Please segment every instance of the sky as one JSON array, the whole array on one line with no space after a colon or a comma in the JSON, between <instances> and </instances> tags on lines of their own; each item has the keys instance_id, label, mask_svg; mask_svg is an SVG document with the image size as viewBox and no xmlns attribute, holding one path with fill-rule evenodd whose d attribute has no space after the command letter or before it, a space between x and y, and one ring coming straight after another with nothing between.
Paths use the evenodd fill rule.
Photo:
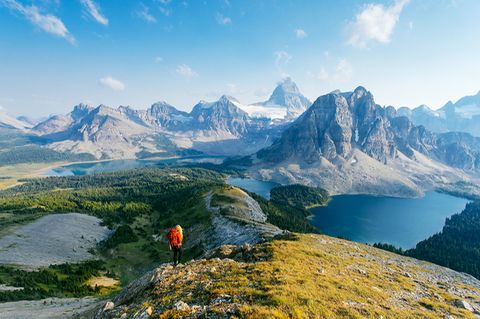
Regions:
<instances>
[{"instance_id":1,"label":"sky","mask_svg":"<svg viewBox=\"0 0 480 319\"><path fill-rule=\"evenodd\" d=\"M438 108L463 96L476 94L480 89L480 0L342 0L335 1L301 0L141 0L0 0L0 108L13 115L27 115L36 117L69 112L74 105L83 102L93 105L104 104L111 106L128 105L143 110L157 101L166 101L180 109L189 111L198 100L216 100L222 94L232 95L246 104L265 100L282 78L289 76L297 83L302 93L312 100L336 89L350 91L361 85L372 91L378 104L414 107L423 104Z\"/></svg>"}]
</instances>

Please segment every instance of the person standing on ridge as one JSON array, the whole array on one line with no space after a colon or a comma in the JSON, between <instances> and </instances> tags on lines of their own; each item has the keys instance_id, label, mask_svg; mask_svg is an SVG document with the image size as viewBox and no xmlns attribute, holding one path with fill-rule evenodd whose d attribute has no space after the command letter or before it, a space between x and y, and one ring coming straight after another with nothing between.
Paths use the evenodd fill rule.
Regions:
<instances>
[{"instance_id":1,"label":"person standing on ridge","mask_svg":"<svg viewBox=\"0 0 480 319\"><path fill-rule=\"evenodd\" d=\"M174 228L170 229L170 230L167 234L167 240L168 238L170 248L173 252L173 262L174 266L178 265L180 263L182 255L183 232L182 226L178 225L177 224Z\"/></svg>"}]
</instances>

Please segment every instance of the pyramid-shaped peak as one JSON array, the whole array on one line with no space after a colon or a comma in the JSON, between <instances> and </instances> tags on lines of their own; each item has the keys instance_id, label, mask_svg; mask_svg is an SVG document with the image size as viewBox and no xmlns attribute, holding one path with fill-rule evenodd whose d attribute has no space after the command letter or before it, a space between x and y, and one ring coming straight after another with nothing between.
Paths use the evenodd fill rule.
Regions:
<instances>
[{"instance_id":1,"label":"pyramid-shaped peak","mask_svg":"<svg viewBox=\"0 0 480 319\"><path fill-rule=\"evenodd\" d=\"M297 85L296 84L290 77L286 77L279 82L273 94L275 94L275 91L280 91L284 93L296 93L296 94L300 93L300 92Z\"/></svg>"}]
</instances>

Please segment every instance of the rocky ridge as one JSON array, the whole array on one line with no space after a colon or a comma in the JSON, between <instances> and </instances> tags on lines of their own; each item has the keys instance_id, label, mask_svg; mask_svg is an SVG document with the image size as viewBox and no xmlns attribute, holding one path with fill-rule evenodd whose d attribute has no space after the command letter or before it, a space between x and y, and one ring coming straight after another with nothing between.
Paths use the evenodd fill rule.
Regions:
<instances>
[{"instance_id":1,"label":"rocky ridge","mask_svg":"<svg viewBox=\"0 0 480 319\"><path fill-rule=\"evenodd\" d=\"M405 117L397 117L394 107L385 108L376 104L372 93L361 86L351 92L335 92L319 97L310 108L289 127L282 134L271 146L261 150L252 157L254 165L250 172L265 179L272 179L282 183L301 183L323 187L333 194L344 193L369 193L399 196L413 196L420 195L423 189L435 188L439 183L456 182L476 175L480 167L480 139L465 133L449 133L439 134L433 133L420 126L416 126Z\"/></svg>"},{"instance_id":2,"label":"rocky ridge","mask_svg":"<svg viewBox=\"0 0 480 319\"><path fill-rule=\"evenodd\" d=\"M196 318L200 317L217 318L244 317L270 318L307 317L346 318L358 317L433 318L478 318L480 314L480 282L474 278L442 267L382 251L369 246L318 235L302 235L277 239L272 242L258 245L223 246L211 252L205 259L195 260L174 268L170 265L163 265L132 283L113 299L97 309L94 318ZM301 302L308 299L308 304Z\"/></svg>"}]
</instances>

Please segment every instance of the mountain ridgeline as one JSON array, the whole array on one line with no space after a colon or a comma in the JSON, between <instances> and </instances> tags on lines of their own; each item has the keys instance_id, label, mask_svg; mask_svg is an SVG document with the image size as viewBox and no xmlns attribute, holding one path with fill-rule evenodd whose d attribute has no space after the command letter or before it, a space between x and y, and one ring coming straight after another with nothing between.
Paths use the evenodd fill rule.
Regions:
<instances>
[{"instance_id":1,"label":"mountain ridgeline","mask_svg":"<svg viewBox=\"0 0 480 319\"><path fill-rule=\"evenodd\" d=\"M43 138L48 147L58 151L66 151L76 153L89 153L98 158L134 158L150 154L167 156L184 149L192 149L214 155L247 155L271 144L272 140L279 135L282 128L310 106L310 101L301 94L297 86L291 79L287 78L280 82L269 99L254 105L244 105L231 96L223 95L219 100L212 102L199 101L190 112L184 112L165 102L158 102L145 110L137 110L127 106L121 106L116 109L103 105L94 108L84 104L78 104L69 114L53 116L37 124L29 131ZM18 129L22 125L9 118L5 125L14 123Z\"/></svg>"},{"instance_id":2,"label":"mountain ridgeline","mask_svg":"<svg viewBox=\"0 0 480 319\"><path fill-rule=\"evenodd\" d=\"M413 109L413 110L406 107L399 108L397 115L406 116L410 119L417 125L422 125L434 132L440 132L458 131L467 132L475 136L480 136L480 90L476 95L466 96L454 103L450 101L440 108L436 110L434 110L425 105L422 105Z\"/></svg>"},{"instance_id":3,"label":"mountain ridgeline","mask_svg":"<svg viewBox=\"0 0 480 319\"><path fill-rule=\"evenodd\" d=\"M267 101L246 106L233 97L224 95L219 100L211 102L200 101L188 112L181 111L165 102L156 103L146 110L137 110L127 106L113 108L103 105L94 108L80 103L68 115L57 115L23 130L38 142L37 146L68 154L88 154L95 159L170 157L185 154L201 154L242 157L240 161L229 159L228 164L247 166L249 174L267 180L273 180L283 184L300 184L322 187L332 194L349 193L363 193L396 196L419 196L427 189L438 189L475 196L480 195L480 190L474 178L480 167L480 139L465 132L434 132L411 121L404 110L376 104L372 93L360 86L352 92L335 91L319 97L312 105L291 79L287 78L280 82ZM475 117L477 96L463 98L450 109Z\"/></svg>"},{"instance_id":4,"label":"mountain ridgeline","mask_svg":"<svg viewBox=\"0 0 480 319\"><path fill-rule=\"evenodd\" d=\"M465 179L466 175L477 172L480 167L480 139L465 133L452 132L446 133L432 133L422 126L415 126L407 117L399 116L393 107L382 107L376 104L372 94L363 87L358 87L352 92L335 92L319 97L308 110L292 123L272 145L259 151L250 158L251 166L249 171L266 179L272 179L282 183L296 183L316 185L325 188L332 193L373 193L397 196L412 196L419 195L422 189L436 187L440 188L452 182Z\"/></svg>"},{"instance_id":5,"label":"mountain ridgeline","mask_svg":"<svg viewBox=\"0 0 480 319\"><path fill-rule=\"evenodd\" d=\"M283 133L281 138L270 147L257 153L258 158L274 162L282 161L295 156L308 163L317 161L322 157L332 161L339 157L346 158L355 147L376 160L386 164L397 157L401 153L410 158L415 158L415 151L450 166L468 170L474 170L480 167L480 139L461 133L435 134L420 126L416 126L405 117L397 117L395 109L391 107L384 108L376 104L372 94L362 87L358 87L353 93L332 93L319 97L308 111L297 121Z\"/></svg>"}]
</instances>

